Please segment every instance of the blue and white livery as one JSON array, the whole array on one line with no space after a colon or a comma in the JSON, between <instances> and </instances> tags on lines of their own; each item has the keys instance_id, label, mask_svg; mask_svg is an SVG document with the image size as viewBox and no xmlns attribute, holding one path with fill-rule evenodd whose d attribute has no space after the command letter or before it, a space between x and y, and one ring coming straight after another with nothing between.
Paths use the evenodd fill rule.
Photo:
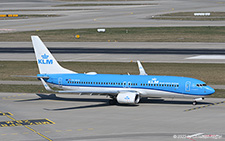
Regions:
<instances>
[{"instance_id":1,"label":"blue and white livery","mask_svg":"<svg viewBox=\"0 0 225 141\"><path fill-rule=\"evenodd\" d=\"M38 66L40 72L37 76L42 82L46 90L61 93L71 93L88 94L92 94L107 95L111 97L110 103L112 104L117 102L121 104L137 104L141 98L145 97L156 98L192 98L195 105L197 101L203 100L205 96L213 94L215 90L209 86L207 86L205 82L193 78L172 76L158 76L148 75L139 61L137 61L140 73L140 75L130 75L102 74L98 74L93 72L82 74L66 69L60 66L56 60L38 36L31 36L32 41L35 53ZM51 86L52 87L56 87L60 90L52 90Z\"/></svg>"}]
</instances>

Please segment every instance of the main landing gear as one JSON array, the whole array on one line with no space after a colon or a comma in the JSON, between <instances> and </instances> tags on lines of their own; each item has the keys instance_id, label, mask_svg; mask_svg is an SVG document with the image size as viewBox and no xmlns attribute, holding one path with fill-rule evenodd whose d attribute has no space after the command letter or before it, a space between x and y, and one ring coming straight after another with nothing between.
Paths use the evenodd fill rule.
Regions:
<instances>
[{"instance_id":1,"label":"main landing gear","mask_svg":"<svg viewBox=\"0 0 225 141\"><path fill-rule=\"evenodd\" d=\"M113 98L109 100L108 103L110 105L114 105L118 104L117 100L115 96L110 96L110 98Z\"/></svg>"}]
</instances>

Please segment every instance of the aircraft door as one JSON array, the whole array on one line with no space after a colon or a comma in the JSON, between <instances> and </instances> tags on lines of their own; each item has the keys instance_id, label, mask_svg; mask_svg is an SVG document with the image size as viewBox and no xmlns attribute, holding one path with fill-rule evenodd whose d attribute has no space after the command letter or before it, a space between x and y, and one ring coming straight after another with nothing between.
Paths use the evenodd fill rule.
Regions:
<instances>
[{"instance_id":1,"label":"aircraft door","mask_svg":"<svg viewBox=\"0 0 225 141\"><path fill-rule=\"evenodd\" d=\"M123 88L127 88L127 84L125 80L123 83Z\"/></svg>"},{"instance_id":2,"label":"aircraft door","mask_svg":"<svg viewBox=\"0 0 225 141\"><path fill-rule=\"evenodd\" d=\"M185 90L186 92L190 92L191 86L191 82L189 81L188 80L185 84Z\"/></svg>"},{"instance_id":3,"label":"aircraft door","mask_svg":"<svg viewBox=\"0 0 225 141\"><path fill-rule=\"evenodd\" d=\"M58 84L61 89L62 87L62 78L60 78L62 77L58 78Z\"/></svg>"},{"instance_id":4,"label":"aircraft door","mask_svg":"<svg viewBox=\"0 0 225 141\"><path fill-rule=\"evenodd\" d=\"M132 84L129 80L128 84L128 88L131 88L131 84Z\"/></svg>"}]
</instances>

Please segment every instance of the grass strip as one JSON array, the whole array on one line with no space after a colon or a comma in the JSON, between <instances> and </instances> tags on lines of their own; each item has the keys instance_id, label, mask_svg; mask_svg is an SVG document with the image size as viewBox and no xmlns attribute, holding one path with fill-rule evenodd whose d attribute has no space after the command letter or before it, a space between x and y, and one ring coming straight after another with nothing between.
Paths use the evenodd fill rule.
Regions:
<instances>
[{"instance_id":1,"label":"grass strip","mask_svg":"<svg viewBox=\"0 0 225 141\"><path fill-rule=\"evenodd\" d=\"M0 20L4 19L5 20L10 20L14 19L12 20L19 19L23 19L34 18L49 17L59 17L60 15L49 14L43 15L45 14L29 14L31 15L28 14L26 15L18 15L18 17L0 17Z\"/></svg>"},{"instance_id":2,"label":"grass strip","mask_svg":"<svg viewBox=\"0 0 225 141\"><path fill-rule=\"evenodd\" d=\"M83 9L79 8L81 9L12 9L0 10L0 12L13 12L28 11L68 11L83 10L97 10L95 9L85 9L81 8Z\"/></svg>"},{"instance_id":3,"label":"grass strip","mask_svg":"<svg viewBox=\"0 0 225 141\"><path fill-rule=\"evenodd\" d=\"M0 92L9 92L24 93L49 93L51 92L46 91L44 87L41 85L12 85L0 84Z\"/></svg>"},{"instance_id":4,"label":"grass strip","mask_svg":"<svg viewBox=\"0 0 225 141\"><path fill-rule=\"evenodd\" d=\"M29 14L31 15L28 14L26 15L19 15L19 18L30 18L43 17L58 17L61 15L49 14Z\"/></svg>"},{"instance_id":5,"label":"grass strip","mask_svg":"<svg viewBox=\"0 0 225 141\"><path fill-rule=\"evenodd\" d=\"M12 42L21 41L30 41L30 35L36 35L40 36L43 41L55 42L114 42L225 42L225 27L223 26L213 27L210 26L206 27L144 27L122 28L106 28L106 33L98 33L96 28L86 29L70 29L48 30L40 30L32 31L20 32L0 33L0 41L3 42L10 41L8 42L14 41ZM80 35L80 38L78 39L75 38L75 35Z\"/></svg>"},{"instance_id":6,"label":"grass strip","mask_svg":"<svg viewBox=\"0 0 225 141\"><path fill-rule=\"evenodd\" d=\"M151 19L168 20L179 20L196 21L221 21L225 20L225 12L176 12L178 13L173 13L158 15L151 17ZM195 16L194 13L210 13L210 15L208 16Z\"/></svg>"},{"instance_id":7,"label":"grass strip","mask_svg":"<svg viewBox=\"0 0 225 141\"><path fill-rule=\"evenodd\" d=\"M210 85L225 85L225 64L202 64L196 63L198 64L180 63L143 63L144 68L149 75L158 75L179 76L190 77L202 80L203 81ZM80 73L89 72L94 72L106 74L125 74L129 73L138 75L139 71L136 62L125 63L113 62L61 62L60 64L64 67L69 69ZM33 78L12 77L12 75L36 75L39 73L36 62L31 62L11 61L0 61L0 80L11 80L26 81L38 80Z\"/></svg>"},{"instance_id":8,"label":"grass strip","mask_svg":"<svg viewBox=\"0 0 225 141\"><path fill-rule=\"evenodd\" d=\"M223 89L215 89L215 93L212 95L206 97L213 98L225 98L225 90Z\"/></svg>"}]
</instances>

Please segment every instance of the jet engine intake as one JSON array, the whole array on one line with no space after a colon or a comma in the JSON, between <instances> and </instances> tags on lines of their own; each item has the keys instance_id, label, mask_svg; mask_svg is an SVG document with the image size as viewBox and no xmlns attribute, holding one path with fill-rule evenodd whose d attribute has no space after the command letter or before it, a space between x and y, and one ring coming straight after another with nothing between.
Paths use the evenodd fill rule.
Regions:
<instances>
[{"instance_id":1,"label":"jet engine intake","mask_svg":"<svg viewBox=\"0 0 225 141\"><path fill-rule=\"evenodd\" d=\"M118 103L123 104L132 104L130 105L134 104L137 104L140 100L140 95L138 93L130 92L121 92L123 93L119 93L116 98Z\"/></svg>"}]
</instances>

